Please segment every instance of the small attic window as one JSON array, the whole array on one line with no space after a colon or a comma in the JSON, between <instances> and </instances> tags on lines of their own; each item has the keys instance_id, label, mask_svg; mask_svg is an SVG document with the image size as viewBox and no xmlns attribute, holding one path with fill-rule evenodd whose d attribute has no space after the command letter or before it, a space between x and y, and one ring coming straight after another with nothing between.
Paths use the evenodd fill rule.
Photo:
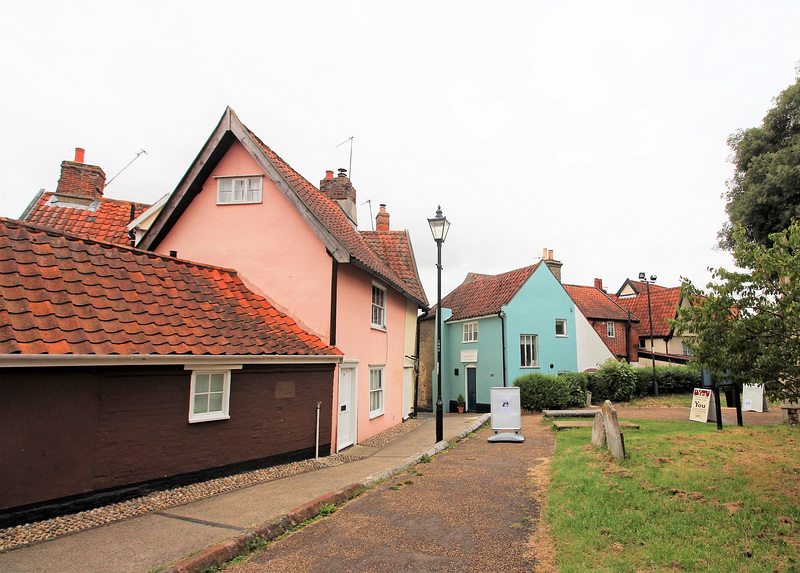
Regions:
<instances>
[{"instance_id":1,"label":"small attic window","mask_svg":"<svg viewBox=\"0 0 800 573\"><path fill-rule=\"evenodd\" d=\"M262 176L248 176L246 177L221 177L217 179L218 186L217 197L217 204L221 205L228 204L249 204L262 202Z\"/></svg>"}]
</instances>

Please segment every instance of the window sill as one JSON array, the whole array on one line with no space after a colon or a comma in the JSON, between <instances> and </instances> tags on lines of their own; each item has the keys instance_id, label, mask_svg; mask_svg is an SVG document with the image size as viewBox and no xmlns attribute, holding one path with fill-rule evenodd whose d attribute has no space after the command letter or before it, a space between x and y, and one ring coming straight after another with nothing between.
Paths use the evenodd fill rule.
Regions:
<instances>
[{"instance_id":1,"label":"window sill","mask_svg":"<svg viewBox=\"0 0 800 573\"><path fill-rule=\"evenodd\" d=\"M387 332L387 328L384 326L377 325L373 324L371 324L371 329L383 332Z\"/></svg>"},{"instance_id":2,"label":"window sill","mask_svg":"<svg viewBox=\"0 0 800 573\"><path fill-rule=\"evenodd\" d=\"M536 365L537 366L522 366L519 368L524 369L540 369L540 366Z\"/></svg>"},{"instance_id":3,"label":"window sill","mask_svg":"<svg viewBox=\"0 0 800 573\"><path fill-rule=\"evenodd\" d=\"M377 411L379 412L370 413L369 418L371 420L382 416L386 413L383 411Z\"/></svg>"},{"instance_id":4,"label":"window sill","mask_svg":"<svg viewBox=\"0 0 800 573\"><path fill-rule=\"evenodd\" d=\"M261 200L258 201L248 201L226 202L219 202L215 203L219 206L242 205L262 204Z\"/></svg>"},{"instance_id":5,"label":"window sill","mask_svg":"<svg viewBox=\"0 0 800 573\"><path fill-rule=\"evenodd\" d=\"M230 419L230 415L220 413L211 415L206 414L193 416L188 419L189 423L197 423L213 421Z\"/></svg>"}]
</instances>

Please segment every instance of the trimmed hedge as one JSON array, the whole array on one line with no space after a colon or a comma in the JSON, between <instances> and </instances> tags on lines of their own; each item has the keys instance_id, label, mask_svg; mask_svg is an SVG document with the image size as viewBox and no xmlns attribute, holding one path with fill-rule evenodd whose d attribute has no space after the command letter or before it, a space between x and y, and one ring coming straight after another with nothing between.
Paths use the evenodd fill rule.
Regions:
<instances>
[{"instance_id":1,"label":"trimmed hedge","mask_svg":"<svg viewBox=\"0 0 800 573\"><path fill-rule=\"evenodd\" d=\"M676 394L691 393L694 389L702 386L702 376L700 370L687 366L656 366L656 380L658 384L659 394ZM650 366L633 369L636 379L636 396L642 397L653 394L653 368Z\"/></svg>"},{"instance_id":2,"label":"trimmed hedge","mask_svg":"<svg viewBox=\"0 0 800 573\"><path fill-rule=\"evenodd\" d=\"M555 376L536 373L527 374L514 380L513 385L520 387L521 405L524 410L567 409L585 406L587 390L592 392L592 403L597 405L608 399L615 403L626 402L636 397L641 397L653 394L653 367L632 368L629 364L610 359L595 372L565 373ZM701 386L701 371L687 366L656 366L656 375L660 394L691 393L694 388Z\"/></svg>"},{"instance_id":3,"label":"trimmed hedge","mask_svg":"<svg viewBox=\"0 0 800 573\"><path fill-rule=\"evenodd\" d=\"M572 373L558 376L554 376L537 373L532 373L520 377L514 380L513 385L520 388L521 405L523 409L540 411L546 409L568 409L583 406L585 402L585 385L581 384L583 378L582 374Z\"/></svg>"}]
</instances>

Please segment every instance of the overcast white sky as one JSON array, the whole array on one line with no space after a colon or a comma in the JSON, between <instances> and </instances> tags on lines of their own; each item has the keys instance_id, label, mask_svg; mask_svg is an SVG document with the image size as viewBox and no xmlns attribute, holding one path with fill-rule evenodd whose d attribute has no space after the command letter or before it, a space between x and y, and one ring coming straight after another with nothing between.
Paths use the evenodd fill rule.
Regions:
<instances>
[{"instance_id":1,"label":"overcast white sky","mask_svg":"<svg viewBox=\"0 0 800 573\"><path fill-rule=\"evenodd\" d=\"M101 166L110 179L143 149L147 151L107 188L105 196L151 203L174 189L228 105L268 145L316 186L326 170L349 166L349 144L336 146L353 136L352 178L360 203L370 200L373 214L386 202L393 229L410 229L421 277L431 302L436 299L436 249L427 224L439 203L453 226L443 248L443 295L457 286L468 272L499 273L537 262L544 248L554 249L566 284L592 284L596 276L612 291L640 271L658 275L658 284L676 287L682 275L703 286L709 279L707 266L730 266L729 255L715 251L716 234L725 220L723 192L732 172L726 139L734 130L758 125L777 94L794 82L800 51L800 1L717 1L411 2L323 1L271 2L62 2L4 0L0 5L0 37L3 125L0 143L0 216L18 218L38 189L55 190L62 160L72 160L75 146L86 148L86 162ZM359 207L360 228L371 228L369 203Z\"/></svg>"}]
</instances>

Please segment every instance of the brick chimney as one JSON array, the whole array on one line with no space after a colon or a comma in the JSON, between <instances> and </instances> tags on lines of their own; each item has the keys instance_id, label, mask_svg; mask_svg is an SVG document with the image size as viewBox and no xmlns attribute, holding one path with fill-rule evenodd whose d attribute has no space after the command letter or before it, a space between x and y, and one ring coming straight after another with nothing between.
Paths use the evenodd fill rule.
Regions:
<instances>
[{"instance_id":1,"label":"brick chimney","mask_svg":"<svg viewBox=\"0 0 800 573\"><path fill-rule=\"evenodd\" d=\"M347 170L341 167L337 177L333 178L333 171L326 171L325 179L320 181L320 191L334 202L338 204L341 209L354 224L357 224L356 192L352 184L347 176Z\"/></svg>"},{"instance_id":2,"label":"brick chimney","mask_svg":"<svg viewBox=\"0 0 800 573\"><path fill-rule=\"evenodd\" d=\"M602 279L600 278L595 278L594 281L594 287L597 289L602 290L604 291Z\"/></svg>"},{"instance_id":3,"label":"brick chimney","mask_svg":"<svg viewBox=\"0 0 800 573\"><path fill-rule=\"evenodd\" d=\"M564 264L559 261L555 260L553 257L553 250L551 249L549 250L545 248L543 251L543 260L551 272L558 281L561 282L561 268Z\"/></svg>"},{"instance_id":4,"label":"brick chimney","mask_svg":"<svg viewBox=\"0 0 800 573\"><path fill-rule=\"evenodd\" d=\"M89 204L98 198L103 196L103 189L105 185L106 177L102 169L97 166L83 164L85 151L81 148L76 148L75 161L63 161L61 165L61 174L55 194L59 199L63 198L70 202L83 203Z\"/></svg>"},{"instance_id":5,"label":"brick chimney","mask_svg":"<svg viewBox=\"0 0 800 573\"><path fill-rule=\"evenodd\" d=\"M386 212L386 204L380 204L380 210L376 217L376 231L390 231L390 216L388 212Z\"/></svg>"}]
</instances>

